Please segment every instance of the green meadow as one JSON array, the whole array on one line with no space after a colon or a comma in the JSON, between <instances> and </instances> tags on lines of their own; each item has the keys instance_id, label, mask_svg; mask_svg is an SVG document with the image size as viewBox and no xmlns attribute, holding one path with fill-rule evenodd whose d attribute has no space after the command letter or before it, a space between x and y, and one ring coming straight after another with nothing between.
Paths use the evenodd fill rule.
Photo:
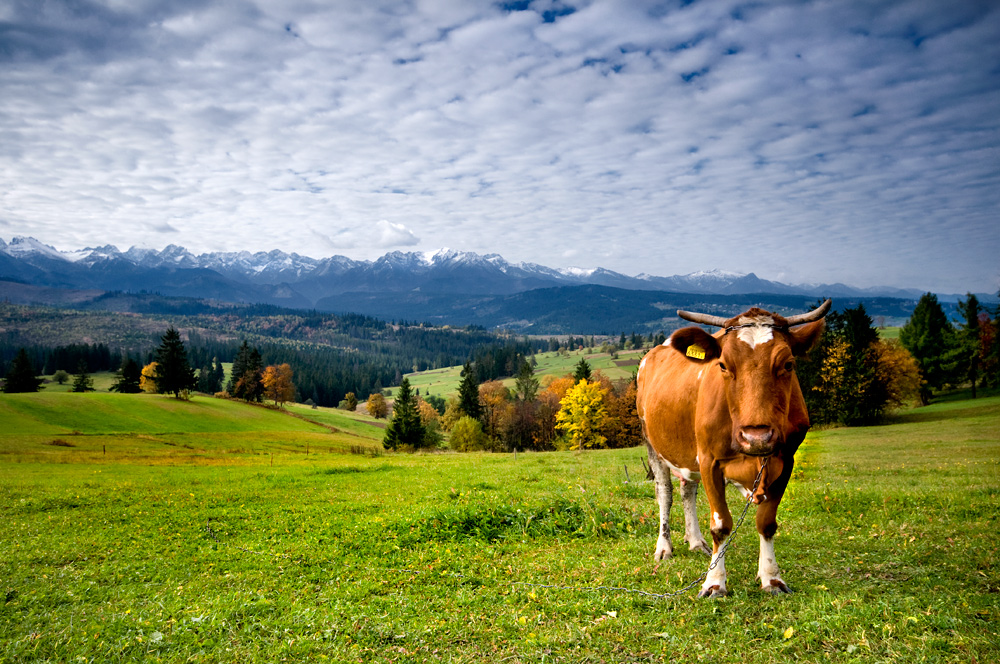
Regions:
<instances>
[{"instance_id":1,"label":"green meadow","mask_svg":"<svg viewBox=\"0 0 1000 664\"><path fill-rule=\"evenodd\" d=\"M1000 509L1000 397L947 401L905 413L886 426L811 432L803 447L778 521L777 556L793 595L768 597L756 585L757 539L750 519L726 556L731 596L716 601L644 595L675 591L705 571L708 559L683 547L679 509L674 512L675 557L655 568L650 558L655 542L656 517L652 485L642 479L640 449L577 453L374 455L349 453L360 445L377 446L382 433L361 415L293 406L289 413L201 397L186 403L153 395L59 394L0 395L0 662L426 662L645 662L649 661L992 662L1000 657L1000 575L996 539Z\"/></svg>"},{"instance_id":2,"label":"green meadow","mask_svg":"<svg viewBox=\"0 0 1000 664\"><path fill-rule=\"evenodd\" d=\"M563 353L555 352L540 353L535 355L536 362L535 377L539 379L547 374L556 377L572 375L581 359L586 359L592 371L600 371L612 380L628 378L636 371L643 352L638 350L620 351L617 358L612 358L609 353L596 352L594 348ZM446 397L457 395L461 378L462 366L457 366L406 374L412 388L420 390L421 395L431 394ZM515 382L515 378L507 378L501 382L511 388Z\"/></svg>"}]
</instances>

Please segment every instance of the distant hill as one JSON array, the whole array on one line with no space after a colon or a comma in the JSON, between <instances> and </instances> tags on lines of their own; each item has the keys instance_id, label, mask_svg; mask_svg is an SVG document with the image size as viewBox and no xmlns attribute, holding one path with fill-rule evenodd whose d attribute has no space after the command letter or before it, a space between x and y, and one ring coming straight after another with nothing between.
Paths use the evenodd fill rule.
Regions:
<instances>
[{"instance_id":1,"label":"distant hill","mask_svg":"<svg viewBox=\"0 0 1000 664\"><path fill-rule=\"evenodd\" d=\"M237 303L260 303L295 309L358 313L394 320L401 318L453 325L473 324L537 333L586 333L664 327L660 320L673 319L672 301L722 306L729 302L777 303L773 308L797 309L822 297L835 297L835 303L883 301L884 315L896 319L908 317L908 301L915 301L922 293L916 290L854 288L842 284L788 285L745 274L714 270L666 277L647 275L630 276L603 269L555 269L531 263L510 263L499 255L443 250L432 254L391 252L374 261L357 261L340 255L319 259L281 252L218 252L196 255L175 244L158 251L133 247L123 252L111 245L64 252L30 238L15 237L8 243L0 238L0 300L25 304L44 304L117 309L128 304L119 295L148 294ZM956 302L959 296L938 294L942 302ZM996 300L993 294L981 294L984 302ZM902 301L891 305L886 298Z\"/></svg>"}]
</instances>

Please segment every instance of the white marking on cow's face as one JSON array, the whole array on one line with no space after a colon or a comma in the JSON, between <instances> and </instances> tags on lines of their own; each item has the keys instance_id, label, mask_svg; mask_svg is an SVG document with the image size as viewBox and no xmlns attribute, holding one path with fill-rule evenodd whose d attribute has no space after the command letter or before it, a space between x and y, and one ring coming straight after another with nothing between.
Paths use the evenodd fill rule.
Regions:
<instances>
[{"instance_id":1,"label":"white marking on cow's face","mask_svg":"<svg viewBox=\"0 0 1000 664\"><path fill-rule=\"evenodd\" d=\"M663 343L662 346L666 347L670 347L671 345L671 338L668 337Z\"/></svg>"},{"instance_id":2,"label":"white marking on cow's face","mask_svg":"<svg viewBox=\"0 0 1000 664\"><path fill-rule=\"evenodd\" d=\"M638 371L641 372L643 369L647 359L646 357L643 357L640 363Z\"/></svg>"},{"instance_id":3,"label":"white marking on cow's face","mask_svg":"<svg viewBox=\"0 0 1000 664\"><path fill-rule=\"evenodd\" d=\"M745 317L741 317L738 322L739 325L754 325L751 327L741 328L737 334L737 338L747 344L753 349L758 345L771 341L773 337L773 329L767 325L774 325L774 319L769 316L759 316L753 318Z\"/></svg>"}]
</instances>

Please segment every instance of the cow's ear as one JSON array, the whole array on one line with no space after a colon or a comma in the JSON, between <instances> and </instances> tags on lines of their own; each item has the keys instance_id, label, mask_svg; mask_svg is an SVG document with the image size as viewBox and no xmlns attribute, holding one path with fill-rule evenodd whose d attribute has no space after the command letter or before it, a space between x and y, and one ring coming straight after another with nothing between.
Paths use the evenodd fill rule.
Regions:
<instances>
[{"instance_id":1,"label":"cow's ear","mask_svg":"<svg viewBox=\"0 0 1000 664\"><path fill-rule=\"evenodd\" d=\"M721 348L717 340L699 327L691 327L680 328L672 334L667 345L694 361L708 361L718 358L721 354Z\"/></svg>"},{"instance_id":2,"label":"cow's ear","mask_svg":"<svg viewBox=\"0 0 1000 664\"><path fill-rule=\"evenodd\" d=\"M791 348L795 356L803 356L817 344L824 330L825 318L820 320L793 328L790 332L791 340Z\"/></svg>"}]
</instances>

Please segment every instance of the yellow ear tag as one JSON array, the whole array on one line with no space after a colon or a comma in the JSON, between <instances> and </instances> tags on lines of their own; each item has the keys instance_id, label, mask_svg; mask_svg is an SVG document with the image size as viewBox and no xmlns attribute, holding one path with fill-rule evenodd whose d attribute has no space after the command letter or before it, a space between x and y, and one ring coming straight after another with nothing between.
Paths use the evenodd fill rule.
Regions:
<instances>
[{"instance_id":1,"label":"yellow ear tag","mask_svg":"<svg viewBox=\"0 0 1000 664\"><path fill-rule=\"evenodd\" d=\"M686 351L686 356L689 357L701 360L705 359L706 353L704 349L697 345L692 344L688 347Z\"/></svg>"}]
</instances>

